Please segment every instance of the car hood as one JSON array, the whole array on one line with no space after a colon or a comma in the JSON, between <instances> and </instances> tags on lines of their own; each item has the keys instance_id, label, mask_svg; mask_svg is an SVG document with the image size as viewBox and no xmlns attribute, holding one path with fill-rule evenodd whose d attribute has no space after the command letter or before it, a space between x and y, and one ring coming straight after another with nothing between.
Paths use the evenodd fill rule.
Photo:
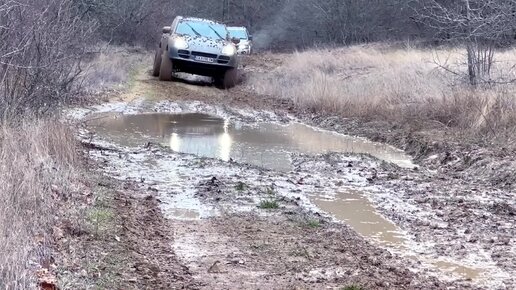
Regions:
<instances>
[{"instance_id":1,"label":"car hood","mask_svg":"<svg viewBox=\"0 0 516 290\"><path fill-rule=\"evenodd\" d=\"M193 51L197 51L216 54L220 54L221 51L224 46L230 42L220 39L216 39L198 36L182 36L189 45L189 50Z\"/></svg>"}]
</instances>

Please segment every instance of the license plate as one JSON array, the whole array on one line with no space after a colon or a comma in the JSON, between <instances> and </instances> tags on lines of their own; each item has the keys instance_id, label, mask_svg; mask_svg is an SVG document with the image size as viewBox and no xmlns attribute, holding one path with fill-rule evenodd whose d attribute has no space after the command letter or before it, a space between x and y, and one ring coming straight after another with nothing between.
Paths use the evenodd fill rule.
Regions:
<instances>
[{"instance_id":1,"label":"license plate","mask_svg":"<svg viewBox=\"0 0 516 290\"><path fill-rule=\"evenodd\" d=\"M205 62L214 62L214 58L207 57L201 56L195 56L195 60Z\"/></svg>"}]
</instances>

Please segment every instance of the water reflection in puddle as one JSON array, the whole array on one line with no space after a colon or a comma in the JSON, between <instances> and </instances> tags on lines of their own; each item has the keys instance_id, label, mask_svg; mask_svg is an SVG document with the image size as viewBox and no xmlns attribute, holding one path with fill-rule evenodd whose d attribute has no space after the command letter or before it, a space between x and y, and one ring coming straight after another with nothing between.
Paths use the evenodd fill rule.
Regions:
<instances>
[{"instance_id":1,"label":"water reflection in puddle","mask_svg":"<svg viewBox=\"0 0 516 290\"><path fill-rule=\"evenodd\" d=\"M287 171L292 169L289 154L293 152L311 154L318 154L331 152L348 153L360 153L369 154L387 162L391 162L403 167L415 167L408 156L404 152L384 144L374 143L364 139L318 130L308 126L296 123L285 126L269 123L262 123L251 125L230 122L224 119L204 114L193 113L191 114L148 114L115 116L94 120L91 123L97 133L126 146L139 146L148 142L158 142L169 147L176 152L195 154L201 156L221 159L225 161L234 160L276 170Z\"/></svg>"}]
</instances>

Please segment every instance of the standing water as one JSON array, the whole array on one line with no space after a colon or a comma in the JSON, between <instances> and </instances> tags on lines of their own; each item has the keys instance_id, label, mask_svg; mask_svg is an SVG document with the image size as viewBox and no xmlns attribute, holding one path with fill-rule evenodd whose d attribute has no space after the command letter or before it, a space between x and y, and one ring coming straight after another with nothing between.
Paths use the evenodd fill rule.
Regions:
<instances>
[{"instance_id":1,"label":"standing water","mask_svg":"<svg viewBox=\"0 0 516 290\"><path fill-rule=\"evenodd\" d=\"M315 129L311 127L297 123L290 124L285 126L271 123L261 123L250 125L238 123L232 123L227 120L209 115L196 113L189 114L155 114L125 115L105 118L92 121L95 133L126 146L139 146L149 142L156 142L169 147L174 151L184 153L194 154L205 157L218 158L226 161L233 160L275 170L287 171L292 169L290 153L320 154L329 152L369 154L379 159L397 164L402 167L414 167L409 157L402 151L384 144L371 142L365 139L353 137Z\"/></svg>"},{"instance_id":2,"label":"standing water","mask_svg":"<svg viewBox=\"0 0 516 290\"><path fill-rule=\"evenodd\" d=\"M292 170L290 155L294 153L311 154L320 154L332 152L369 154L381 160L396 164L401 167L414 168L409 156L402 151L384 144L371 142L364 139L316 129L312 127L297 123L286 125L270 123L244 124L227 120L210 115L197 113L181 114L157 114L115 115L90 121L91 128L101 137L123 146L136 147L151 142L158 143L175 151L228 161L233 160L279 171L287 171ZM403 251L406 247L406 239L397 226L378 213L362 192L340 192L331 198L315 193L309 198L318 208L332 215L339 220L345 222L360 234L385 246ZM182 208L172 209L168 214L179 218L200 217L198 200L186 198L187 202L183 200L176 202L182 204ZM434 266L467 278L477 278L479 271L443 261L432 261ZM174 197L184 199L184 195Z\"/></svg>"}]
</instances>

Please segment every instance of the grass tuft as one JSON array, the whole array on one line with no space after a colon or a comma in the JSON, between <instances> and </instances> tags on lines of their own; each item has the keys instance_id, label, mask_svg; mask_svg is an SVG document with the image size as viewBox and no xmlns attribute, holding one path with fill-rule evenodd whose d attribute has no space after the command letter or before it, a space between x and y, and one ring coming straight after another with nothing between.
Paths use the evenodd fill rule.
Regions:
<instances>
[{"instance_id":1,"label":"grass tuft","mask_svg":"<svg viewBox=\"0 0 516 290\"><path fill-rule=\"evenodd\" d=\"M279 203L275 200L264 200L260 202L259 207L259 208L264 209L278 209L279 207Z\"/></svg>"},{"instance_id":2,"label":"grass tuft","mask_svg":"<svg viewBox=\"0 0 516 290\"><path fill-rule=\"evenodd\" d=\"M106 207L101 206L96 204L95 207L90 210L87 216L88 221L90 226L91 226L96 238L100 238L103 234L111 229L111 223L113 219L113 213L111 209Z\"/></svg>"},{"instance_id":3,"label":"grass tuft","mask_svg":"<svg viewBox=\"0 0 516 290\"><path fill-rule=\"evenodd\" d=\"M355 285L350 285L352 286L349 286L341 288L341 290L366 290L363 287Z\"/></svg>"},{"instance_id":4,"label":"grass tuft","mask_svg":"<svg viewBox=\"0 0 516 290\"><path fill-rule=\"evenodd\" d=\"M317 220L312 219L314 220L309 220L306 225L311 228L319 228L321 225L321 223Z\"/></svg>"},{"instance_id":5,"label":"grass tuft","mask_svg":"<svg viewBox=\"0 0 516 290\"><path fill-rule=\"evenodd\" d=\"M138 69L144 66L152 61L147 54L131 48L130 47L106 45L98 47L98 51L87 64L82 75L83 79L81 83L82 89L88 92L95 93L105 91L103 90L117 89L125 85L130 86L134 84L137 76Z\"/></svg>"},{"instance_id":6,"label":"grass tuft","mask_svg":"<svg viewBox=\"0 0 516 290\"><path fill-rule=\"evenodd\" d=\"M242 191L246 190L247 186L248 188L247 184L246 184L243 182L239 181L235 186L235 189L238 191Z\"/></svg>"}]
</instances>

